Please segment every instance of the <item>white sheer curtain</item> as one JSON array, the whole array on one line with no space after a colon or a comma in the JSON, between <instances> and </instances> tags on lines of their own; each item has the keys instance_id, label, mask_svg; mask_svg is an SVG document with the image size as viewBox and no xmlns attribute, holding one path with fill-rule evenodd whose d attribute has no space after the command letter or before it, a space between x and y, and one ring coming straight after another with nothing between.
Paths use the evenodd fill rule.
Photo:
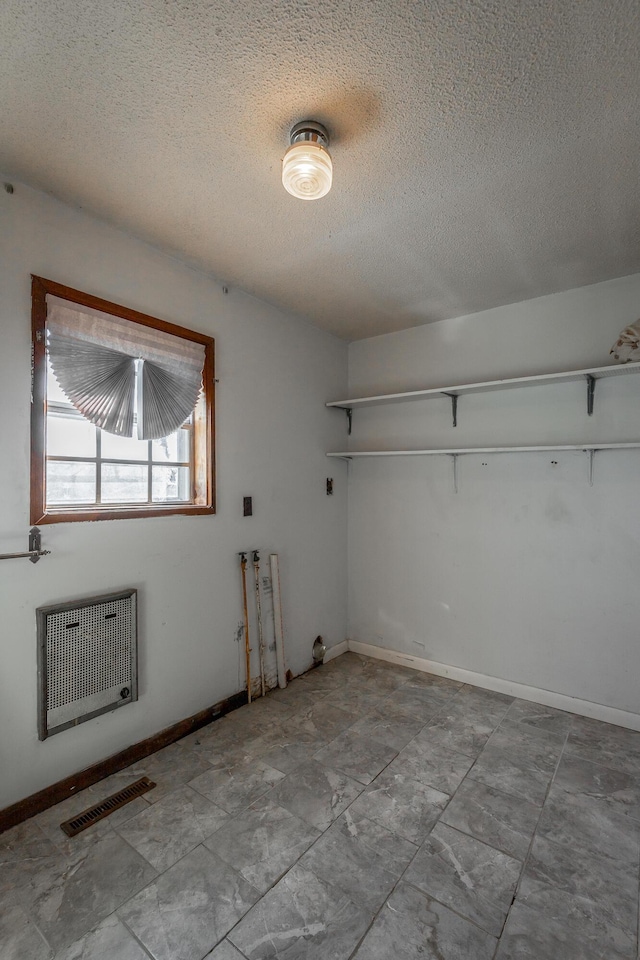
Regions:
<instances>
[{"instance_id":1,"label":"white sheer curtain","mask_svg":"<svg viewBox=\"0 0 640 960\"><path fill-rule=\"evenodd\" d=\"M201 391L205 349L204 345L47 294L47 346L52 369L63 391L73 405L86 419L110 433L131 438L134 426L134 412L137 412L137 435L141 439L156 439L170 435L181 426L193 411ZM136 360L142 361L136 410Z\"/></svg>"}]
</instances>

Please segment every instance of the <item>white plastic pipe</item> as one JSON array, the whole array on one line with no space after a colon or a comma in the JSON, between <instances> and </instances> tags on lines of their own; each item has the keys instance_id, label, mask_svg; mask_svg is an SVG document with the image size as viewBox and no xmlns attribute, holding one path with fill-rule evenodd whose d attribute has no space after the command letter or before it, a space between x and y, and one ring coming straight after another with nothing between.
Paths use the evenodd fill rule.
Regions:
<instances>
[{"instance_id":1,"label":"white plastic pipe","mask_svg":"<svg viewBox=\"0 0 640 960\"><path fill-rule=\"evenodd\" d=\"M270 554L270 565L272 586L274 625L274 631L276 650L276 655L278 682L280 688L284 688L287 684L285 667L284 652L284 642L281 597L279 571L278 554Z\"/></svg>"}]
</instances>

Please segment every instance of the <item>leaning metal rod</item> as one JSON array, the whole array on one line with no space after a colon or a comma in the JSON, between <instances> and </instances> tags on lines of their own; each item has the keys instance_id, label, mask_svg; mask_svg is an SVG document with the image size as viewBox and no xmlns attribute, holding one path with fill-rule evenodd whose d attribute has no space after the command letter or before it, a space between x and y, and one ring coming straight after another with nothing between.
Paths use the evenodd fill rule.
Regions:
<instances>
[{"instance_id":1,"label":"leaning metal rod","mask_svg":"<svg viewBox=\"0 0 640 960\"><path fill-rule=\"evenodd\" d=\"M251 703L251 653L249 633L249 625L247 595L246 576L247 559L246 552L240 552L241 563L241 576L243 603L246 668L246 675L248 703Z\"/></svg>"},{"instance_id":2,"label":"leaning metal rod","mask_svg":"<svg viewBox=\"0 0 640 960\"><path fill-rule=\"evenodd\" d=\"M23 558L29 558L32 562L36 562L40 557L52 554L50 550L34 550L29 552L14 553L0 554L0 560Z\"/></svg>"},{"instance_id":3,"label":"leaning metal rod","mask_svg":"<svg viewBox=\"0 0 640 960\"><path fill-rule=\"evenodd\" d=\"M259 562L260 560L258 550L253 550L253 562L255 577L255 586L259 647L260 676L261 686L261 696L265 697L265 677L264 654L264 642L262 616L259 577Z\"/></svg>"}]
</instances>

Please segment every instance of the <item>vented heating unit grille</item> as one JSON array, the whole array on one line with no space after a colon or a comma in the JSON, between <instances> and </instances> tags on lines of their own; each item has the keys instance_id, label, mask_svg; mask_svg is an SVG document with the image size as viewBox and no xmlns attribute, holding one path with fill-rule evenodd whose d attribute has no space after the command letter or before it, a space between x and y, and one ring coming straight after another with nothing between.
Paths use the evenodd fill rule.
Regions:
<instances>
[{"instance_id":1,"label":"vented heating unit grille","mask_svg":"<svg viewBox=\"0 0 640 960\"><path fill-rule=\"evenodd\" d=\"M137 699L136 590L127 591L41 608L37 610L39 673L39 738L43 739L104 712L115 709Z\"/></svg>"}]
</instances>

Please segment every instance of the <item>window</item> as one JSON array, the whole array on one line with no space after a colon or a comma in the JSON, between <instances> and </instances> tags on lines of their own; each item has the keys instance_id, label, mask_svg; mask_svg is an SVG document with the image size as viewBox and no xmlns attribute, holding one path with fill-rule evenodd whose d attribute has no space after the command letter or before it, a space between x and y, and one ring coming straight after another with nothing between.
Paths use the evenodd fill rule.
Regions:
<instances>
[{"instance_id":1,"label":"window","mask_svg":"<svg viewBox=\"0 0 640 960\"><path fill-rule=\"evenodd\" d=\"M31 523L39 523L214 512L213 427L214 391L214 341L208 337L37 277L32 277L33 345Z\"/></svg>"}]
</instances>

